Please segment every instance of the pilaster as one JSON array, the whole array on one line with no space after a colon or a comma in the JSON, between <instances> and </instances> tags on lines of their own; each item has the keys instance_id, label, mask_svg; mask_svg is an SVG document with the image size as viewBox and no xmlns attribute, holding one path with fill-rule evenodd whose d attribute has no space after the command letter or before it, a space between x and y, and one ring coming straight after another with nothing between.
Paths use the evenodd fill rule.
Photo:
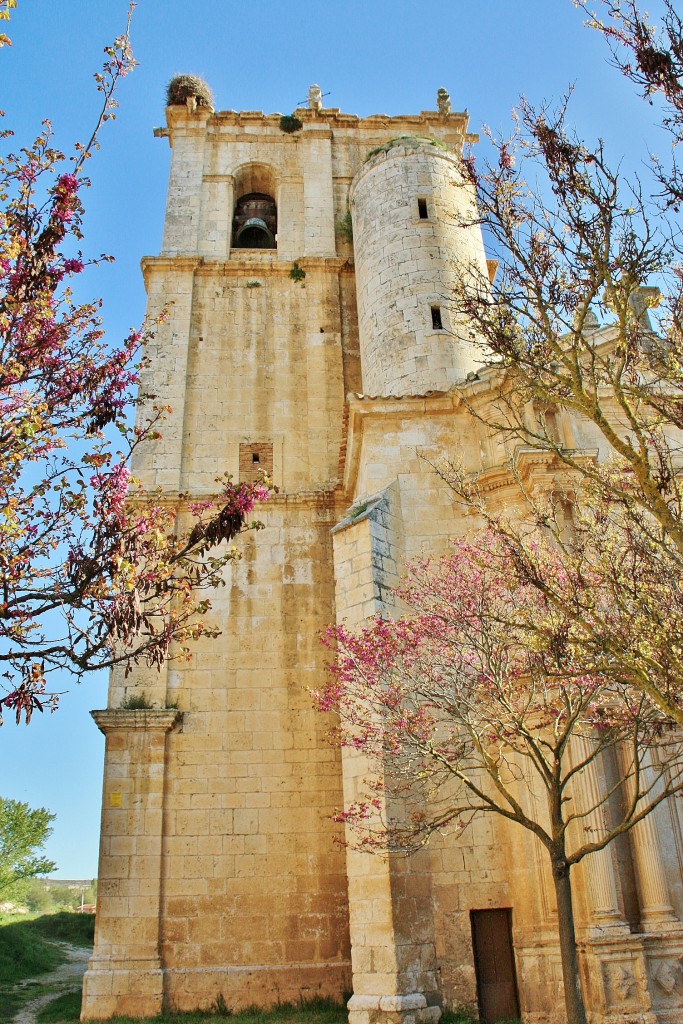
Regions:
<instances>
[{"instance_id":1,"label":"pilaster","mask_svg":"<svg viewBox=\"0 0 683 1024\"><path fill-rule=\"evenodd\" d=\"M348 1004L350 1024L437 1024L442 1010L434 1004L438 989L437 970L428 858L424 852L409 859L378 850L371 853L354 848L354 836L348 835L347 857L351 946L354 994ZM397 513L398 487L394 484L356 515L352 514L333 530L337 618L355 626L382 609L390 599L390 589L397 581L401 556L400 517ZM364 796L364 779L370 774L377 779L377 764L370 765L363 753L346 747L341 751L345 806ZM390 791L383 796L385 808L382 818L399 817L404 809L393 806Z\"/></svg>"},{"instance_id":2,"label":"pilaster","mask_svg":"<svg viewBox=\"0 0 683 1024\"><path fill-rule=\"evenodd\" d=\"M334 206L332 160L332 132L327 124L318 125L314 123L306 125L302 135L302 155L304 172L303 187L305 256L334 256L336 251L334 223Z\"/></svg>"},{"instance_id":3,"label":"pilaster","mask_svg":"<svg viewBox=\"0 0 683 1024\"><path fill-rule=\"evenodd\" d=\"M199 107L192 113L183 107L171 106L166 111L168 128L167 132L172 148L172 153L162 247L162 255L195 255L198 251L202 201L202 179L204 168L204 154L207 135L207 123L211 115L207 108Z\"/></svg>"},{"instance_id":4,"label":"pilaster","mask_svg":"<svg viewBox=\"0 0 683 1024\"><path fill-rule=\"evenodd\" d=\"M106 738L105 765L95 945L84 979L81 1019L105 1019L115 1015L152 1016L161 1012L163 1001L163 979L159 945L159 929L161 898L161 868L166 735L182 718L176 709L155 709L132 711L107 709L92 712L92 716Z\"/></svg>"},{"instance_id":5,"label":"pilaster","mask_svg":"<svg viewBox=\"0 0 683 1024\"><path fill-rule=\"evenodd\" d=\"M201 216L199 236L199 255L208 260L218 260L223 261L229 258L231 245L231 234L234 204L235 178L231 175L212 174L203 176L201 196Z\"/></svg>"},{"instance_id":6,"label":"pilaster","mask_svg":"<svg viewBox=\"0 0 683 1024\"><path fill-rule=\"evenodd\" d=\"M154 401L167 408L160 426L161 439L147 442L137 450L133 462L133 471L151 491L157 488L176 496L181 489L181 474L188 365L195 273L202 263L201 258L157 258L147 257L141 262L148 299L148 320L160 318L154 327L147 346L148 365L141 370L140 387L142 393L158 396ZM139 421L143 421L154 412L147 403L142 403L138 412Z\"/></svg>"}]
</instances>

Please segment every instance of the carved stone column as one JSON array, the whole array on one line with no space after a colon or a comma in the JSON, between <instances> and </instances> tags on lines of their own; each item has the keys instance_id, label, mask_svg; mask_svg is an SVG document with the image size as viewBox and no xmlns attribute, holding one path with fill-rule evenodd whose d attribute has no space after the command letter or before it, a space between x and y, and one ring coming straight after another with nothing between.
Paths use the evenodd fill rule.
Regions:
<instances>
[{"instance_id":1,"label":"carved stone column","mask_svg":"<svg viewBox=\"0 0 683 1024\"><path fill-rule=\"evenodd\" d=\"M611 850L609 846L602 850L591 854L583 861L589 905L589 922L585 940L579 942L584 991L591 992L592 1024L615 1024L637 1019L639 1024L656 1024L648 988L647 966L641 937L632 934L620 910L614 866ZM571 755L574 765L588 761L577 777L574 789L578 810L586 812L581 820L590 841L604 837L607 828L606 809L601 803L605 790L597 761L590 759L594 749L594 741L589 737L572 737Z\"/></svg>"},{"instance_id":2,"label":"carved stone column","mask_svg":"<svg viewBox=\"0 0 683 1024\"><path fill-rule=\"evenodd\" d=\"M641 932L657 932L663 930L681 929L681 924L675 914L670 900L666 876L654 815L650 814L632 828L630 833L633 858L636 871L641 912ZM619 754L629 800L633 798L635 783L631 776L631 768L626 751L622 749ZM654 769L647 753L640 769L645 788L650 788L655 781Z\"/></svg>"},{"instance_id":3,"label":"carved stone column","mask_svg":"<svg viewBox=\"0 0 683 1024\"><path fill-rule=\"evenodd\" d=\"M108 1018L113 1015L154 1016L162 1011L163 992L159 942L164 775L166 735L182 717L178 710L155 709L132 711L112 709L92 712L93 718L106 737L106 750L95 945L84 980L82 1018Z\"/></svg>"},{"instance_id":4,"label":"carved stone column","mask_svg":"<svg viewBox=\"0 0 683 1024\"><path fill-rule=\"evenodd\" d=\"M628 927L620 911L611 850L607 847L590 855L583 861L589 898L590 932L596 935L604 934L605 930L618 929L628 931ZM575 797L578 809L586 812L582 820L589 836L594 840L604 836L606 829L603 813L600 803L602 792L596 763L591 759L577 775L575 781ZM574 764L579 764L591 756L592 740L582 736L572 736L572 757Z\"/></svg>"}]
</instances>

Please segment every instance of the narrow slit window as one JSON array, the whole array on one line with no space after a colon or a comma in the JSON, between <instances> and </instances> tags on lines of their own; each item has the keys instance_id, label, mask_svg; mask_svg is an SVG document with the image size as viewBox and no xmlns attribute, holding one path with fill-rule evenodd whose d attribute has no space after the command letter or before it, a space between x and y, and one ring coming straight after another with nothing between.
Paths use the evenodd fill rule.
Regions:
<instances>
[{"instance_id":1,"label":"narrow slit window","mask_svg":"<svg viewBox=\"0 0 683 1024\"><path fill-rule=\"evenodd\" d=\"M417 202L418 204L418 214L420 219L428 219L428 213L427 202L426 198L418 198Z\"/></svg>"},{"instance_id":2,"label":"narrow slit window","mask_svg":"<svg viewBox=\"0 0 683 1024\"><path fill-rule=\"evenodd\" d=\"M431 310L432 328L435 330L439 330L443 329L441 310L439 306L432 306Z\"/></svg>"},{"instance_id":3,"label":"narrow slit window","mask_svg":"<svg viewBox=\"0 0 683 1024\"><path fill-rule=\"evenodd\" d=\"M259 464L260 462L260 457L259 453L254 452L253 454L252 452L252 464Z\"/></svg>"}]
</instances>

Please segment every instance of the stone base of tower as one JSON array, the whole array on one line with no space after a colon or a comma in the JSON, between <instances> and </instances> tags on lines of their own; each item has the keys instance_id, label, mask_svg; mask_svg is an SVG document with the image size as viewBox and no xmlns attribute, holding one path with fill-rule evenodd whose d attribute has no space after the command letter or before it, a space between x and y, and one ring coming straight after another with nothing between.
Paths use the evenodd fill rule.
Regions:
<instances>
[{"instance_id":1,"label":"stone base of tower","mask_svg":"<svg viewBox=\"0 0 683 1024\"><path fill-rule=\"evenodd\" d=\"M84 977L81 1020L106 1020L113 1016L152 1017L161 1013L163 1008L163 973L158 959L138 961L116 961L109 959L97 959L92 957Z\"/></svg>"},{"instance_id":2,"label":"stone base of tower","mask_svg":"<svg viewBox=\"0 0 683 1024\"><path fill-rule=\"evenodd\" d=\"M185 968L169 968L164 971L165 1009L175 1012L186 1012L211 1009L217 1002L225 1004L231 1012L238 1012L254 1005L267 1009L280 1004L296 1004L318 998L329 998L341 1004L351 985L351 969L348 960L335 963L307 963L287 965L268 964L248 966Z\"/></svg>"},{"instance_id":3,"label":"stone base of tower","mask_svg":"<svg viewBox=\"0 0 683 1024\"><path fill-rule=\"evenodd\" d=\"M412 993L400 995L353 995L348 1003L349 1024L437 1024L443 1011L437 1006L428 1006L425 996L420 993Z\"/></svg>"},{"instance_id":4,"label":"stone base of tower","mask_svg":"<svg viewBox=\"0 0 683 1024\"><path fill-rule=\"evenodd\" d=\"M283 1002L296 1004L317 998L328 998L341 1003L350 986L350 962L290 965L270 965L161 969L158 962L118 962L92 959L84 978L81 1020L101 1020L116 1016L153 1017L164 1011L185 1012L210 1009L218 1003L225 1004L231 1012L238 1012L254 1005L267 1009ZM437 1016L414 1018L415 1024L436 1024Z\"/></svg>"}]
</instances>

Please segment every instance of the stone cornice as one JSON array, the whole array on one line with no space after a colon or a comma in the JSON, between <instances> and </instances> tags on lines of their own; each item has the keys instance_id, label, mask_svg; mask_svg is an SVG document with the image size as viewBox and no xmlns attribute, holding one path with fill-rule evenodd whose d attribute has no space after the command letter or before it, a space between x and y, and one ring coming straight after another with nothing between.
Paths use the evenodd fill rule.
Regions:
<instances>
[{"instance_id":1,"label":"stone cornice","mask_svg":"<svg viewBox=\"0 0 683 1024\"><path fill-rule=\"evenodd\" d=\"M288 277L292 269L292 259L278 259L276 250L244 250L227 260L212 260L202 257L183 254L176 255L146 256L140 261L145 284L153 272L197 273L207 276L216 275L227 276L253 275L262 269L270 275L275 274ZM344 271L353 270L353 260L350 256L300 256L295 260L303 270L319 270L338 273Z\"/></svg>"},{"instance_id":2,"label":"stone cornice","mask_svg":"<svg viewBox=\"0 0 683 1024\"><path fill-rule=\"evenodd\" d=\"M313 490L272 493L268 501L257 503L254 509L254 515L267 513L269 508L291 507L296 508L332 508L337 500L339 492L337 487L332 485L328 487ZM178 506L185 507L188 502L199 502L215 498L215 493L209 492L194 492L190 495L155 491L149 498L155 504L173 507ZM134 492L126 500L131 505L146 503L143 501L137 501Z\"/></svg>"},{"instance_id":3,"label":"stone cornice","mask_svg":"<svg viewBox=\"0 0 683 1024\"><path fill-rule=\"evenodd\" d=\"M452 415L465 404L464 396L474 383L480 395L484 396L490 393L494 384L500 385L500 368L492 367L483 371L481 379L457 386L446 392L434 392L421 396L372 397L353 393L347 396L349 414L343 482L343 495L353 496L359 474L365 421L377 418L397 418ZM518 445L509 463L491 468L478 475L478 483L482 492L492 492L511 485L519 478L525 483L545 477L548 482L562 471L570 474L598 460L598 449L566 449L566 460L562 458L562 450L554 452L545 449Z\"/></svg>"},{"instance_id":4,"label":"stone cornice","mask_svg":"<svg viewBox=\"0 0 683 1024\"><path fill-rule=\"evenodd\" d=\"M517 487L520 480L526 488L542 484L551 488L557 481L559 473L579 473L582 467L597 462L598 456L598 449L566 449L566 457L576 464L576 469L562 458L562 450L556 453L545 449L519 445L515 449L511 461L506 464L488 469L477 475L477 484L481 494L489 494L511 486Z\"/></svg>"},{"instance_id":5,"label":"stone cornice","mask_svg":"<svg viewBox=\"0 0 683 1024\"><path fill-rule=\"evenodd\" d=\"M156 730L166 732L170 731L182 718L182 713L177 709L148 708L139 710L113 709L94 710L90 712L92 717L100 730L106 735L115 730Z\"/></svg>"},{"instance_id":6,"label":"stone cornice","mask_svg":"<svg viewBox=\"0 0 683 1024\"><path fill-rule=\"evenodd\" d=\"M349 414L343 482L343 490L346 495L353 495L359 472L365 419L371 418L404 418L408 416L441 415L454 412L461 404L461 399L456 389L445 392L433 392L420 396L368 396L357 393L347 395Z\"/></svg>"},{"instance_id":7,"label":"stone cornice","mask_svg":"<svg viewBox=\"0 0 683 1024\"><path fill-rule=\"evenodd\" d=\"M302 123L302 132L287 134L280 129L281 113L266 114L261 111L236 111L232 110L213 112L204 107L197 107L192 113L184 106L171 106L166 108L166 118L169 131L193 131L226 127L251 127L259 125L266 129L274 129L274 136L284 142L295 142L306 129L345 128L359 128L363 130L394 129L415 130L427 127L467 135L468 141L477 141L477 135L467 134L469 114L465 111L442 115L437 111L423 111L418 114L396 115L377 114L364 117L343 113L337 108L326 108L316 111L306 108L297 108L293 113Z\"/></svg>"},{"instance_id":8,"label":"stone cornice","mask_svg":"<svg viewBox=\"0 0 683 1024\"><path fill-rule=\"evenodd\" d=\"M163 255L159 256L146 256L142 258L140 264L145 285L147 288L149 277L156 272L166 273L170 272L177 273L193 273L202 263L202 257L189 255Z\"/></svg>"}]
</instances>

